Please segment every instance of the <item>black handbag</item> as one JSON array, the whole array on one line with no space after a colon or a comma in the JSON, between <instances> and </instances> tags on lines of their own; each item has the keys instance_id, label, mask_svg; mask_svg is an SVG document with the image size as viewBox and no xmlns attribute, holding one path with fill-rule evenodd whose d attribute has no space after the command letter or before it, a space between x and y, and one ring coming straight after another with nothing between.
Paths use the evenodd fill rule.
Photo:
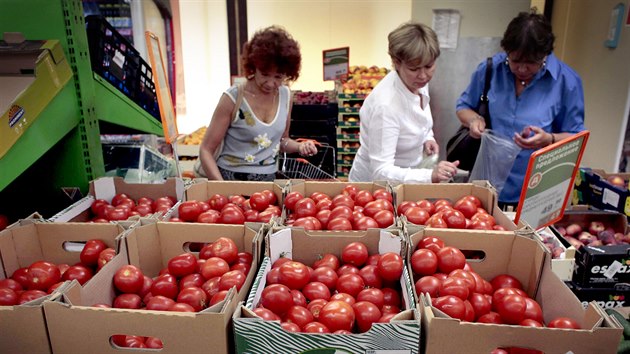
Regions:
<instances>
[{"instance_id":1,"label":"black handbag","mask_svg":"<svg viewBox=\"0 0 630 354\"><path fill-rule=\"evenodd\" d=\"M453 162L459 160L458 168L463 170L472 171L480 146L481 139L472 138L469 134L469 128L462 125L455 134L455 135L448 140L447 145L447 161ZM492 59L490 56L487 60L483 93L480 97L477 109L477 113L484 118L486 124L486 128L490 129L490 118L487 93L488 95L492 73Z\"/></svg>"}]
</instances>

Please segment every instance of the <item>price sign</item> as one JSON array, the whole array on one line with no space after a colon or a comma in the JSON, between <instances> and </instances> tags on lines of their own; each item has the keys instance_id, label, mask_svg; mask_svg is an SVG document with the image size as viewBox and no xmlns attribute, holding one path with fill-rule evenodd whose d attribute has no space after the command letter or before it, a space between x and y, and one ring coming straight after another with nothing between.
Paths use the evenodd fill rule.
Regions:
<instances>
[{"instance_id":1,"label":"price sign","mask_svg":"<svg viewBox=\"0 0 630 354\"><path fill-rule=\"evenodd\" d=\"M519 204L514 221L518 224L521 218L536 230L549 225L561 219L566 206L570 199L576 174L589 136L589 131L584 131L534 152L530 158L521 193Z\"/></svg>"},{"instance_id":2,"label":"price sign","mask_svg":"<svg viewBox=\"0 0 630 354\"><path fill-rule=\"evenodd\" d=\"M340 80L348 76L349 70L349 47L342 48L338 48L323 51L323 81Z\"/></svg>"}]
</instances>

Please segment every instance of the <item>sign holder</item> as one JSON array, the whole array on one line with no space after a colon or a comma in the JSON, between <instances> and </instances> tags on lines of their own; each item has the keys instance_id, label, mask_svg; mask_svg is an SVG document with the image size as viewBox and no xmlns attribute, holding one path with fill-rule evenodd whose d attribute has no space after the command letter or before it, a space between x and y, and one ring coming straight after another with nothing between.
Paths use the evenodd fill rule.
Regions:
<instances>
[{"instance_id":1,"label":"sign holder","mask_svg":"<svg viewBox=\"0 0 630 354\"><path fill-rule=\"evenodd\" d=\"M514 221L517 225L521 218L536 230L552 224L561 219L564 213L567 204L570 200L574 182L590 131L584 131L533 152L530 158L524 180L518 207Z\"/></svg>"},{"instance_id":2,"label":"sign holder","mask_svg":"<svg viewBox=\"0 0 630 354\"><path fill-rule=\"evenodd\" d=\"M176 142L178 135L178 130L176 122L176 117L165 68L159 38L150 31L145 31L145 37L148 51L149 60L152 70L156 90L156 94L160 111L162 125L166 142L171 145L174 155L175 161L179 161ZM178 162L176 165L176 173L180 178L182 177Z\"/></svg>"}]
</instances>

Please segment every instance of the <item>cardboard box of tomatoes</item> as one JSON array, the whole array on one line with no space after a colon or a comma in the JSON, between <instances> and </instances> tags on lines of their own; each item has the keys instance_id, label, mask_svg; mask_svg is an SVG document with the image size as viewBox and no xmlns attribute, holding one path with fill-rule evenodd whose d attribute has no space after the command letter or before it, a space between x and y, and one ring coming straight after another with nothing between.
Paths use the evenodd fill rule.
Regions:
<instances>
[{"instance_id":1,"label":"cardboard box of tomatoes","mask_svg":"<svg viewBox=\"0 0 630 354\"><path fill-rule=\"evenodd\" d=\"M273 191L279 202L282 200L284 190L287 180L277 180L273 182L236 181L212 181L200 178L193 181L195 182L186 188L186 200L190 200L207 201L215 194L223 195L227 197L231 195L242 195L248 197L255 193L266 189Z\"/></svg>"},{"instance_id":2,"label":"cardboard box of tomatoes","mask_svg":"<svg viewBox=\"0 0 630 354\"><path fill-rule=\"evenodd\" d=\"M95 200L99 199L103 199L110 203L117 194L123 193L136 202L143 197L155 200L162 197L171 197L175 202L184 198L184 194L185 188L183 179L177 178L169 178L163 183L150 184L134 183L127 183L122 177L102 177L90 182L88 195L58 213L49 219L49 221L56 222L84 222L92 220L94 216L90 208Z\"/></svg>"},{"instance_id":3,"label":"cardboard box of tomatoes","mask_svg":"<svg viewBox=\"0 0 630 354\"><path fill-rule=\"evenodd\" d=\"M468 322L453 318L431 305L437 298L428 298L426 293L421 295L419 306L422 312L423 335L421 341L426 354L460 352L462 348L471 353L487 353L499 348L519 348L547 353L615 353L622 331L596 303L591 303L585 310L577 298L551 270L550 255L543 244L532 238L516 235L505 235L488 232L468 233L464 235L438 230L425 229L410 235L410 250L414 250L416 246L424 237L436 237L444 241L445 245L468 251L481 252L484 256L474 260L467 259L470 268L480 276L489 282L498 275L507 274L518 280L526 294L541 306L544 325L549 325L552 320L559 318L570 318L582 329L539 327L490 323ZM507 310L496 310L508 314Z\"/></svg>"},{"instance_id":4,"label":"cardboard box of tomatoes","mask_svg":"<svg viewBox=\"0 0 630 354\"><path fill-rule=\"evenodd\" d=\"M8 279L19 269L28 267L39 261L51 262L55 267L62 264L73 265L80 262L80 251L87 240L95 238L100 239L110 247L116 249L117 237L124 231L120 226L113 224L96 224L74 223L57 224L41 222L36 219L25 219L0 232L0 279ZM27 352L34 353L47 353L51 352L42 303L56 297L50 294L20 305L8 306L0 306L0 352L7 353ZM41 273L38 279L53 279L53 275L49 273Z\"/></svg>"},{"instance_id":5,"label":"cardboard box of tomatoes","mask_svg":"<svg viewBox=\"0 0 630 354\"><path fill-rule=\"evenodd\" d=\"M428 184L399 184L393 188L395 199L395 207L398 213L402 212L401 204L405 202L414 202L422 209L427 209L417 202L432 204L427 206L431 208L426 217L434 215L440 203L448 203L463 215L459 217L460 220L454 220L453 224L465 222L469 226L469 221L462 220L462 216L473 222L477 217L477 210L474 203L467 202L470 210L465 210L456 203L464 197L470 196L480 203L477 207L483 208L487 213L489 221L485 219L480 219L485 221L479 223L478 228L492 229L496 225L495 230L499 228L510 233L525 226L524 224L515 225L511 218L498 208L496 190L486 181L474 181L470 183ZM445 224L449 229L458 232L469 232L465 227L449 226ZM414 225L407 218L400 218L402 223ZM430 228L430 219L426 223Z\"/></svg>"},{"instance_id":6,"label":"cardboard box of tomatoes","mask_svg":"<svg viewBox=\"0 0 630 354\"><path fill-rule=\"evenodd\" d=\"M130 229L124 236L120 254L107 264L90 283L83 287L76 284L65 291L61 301L48 302L44 305L53 352L77 352L120 353L120 349L109 341L116 335L151 337L159 339L163 345L159 353L189 353L198 352L202 349L214 353L230 353L232 336L230 330L231 317L239 301L244 300L255 276L260 253L262 229L253 229L258 225L223 225L166 223L143 219L138 226ZM252 267L240 291L236 293L236 288L231 288L223 301L197 312L162 311L118 308L98 308L91 305L104 303L111 304L115 296L114 275L120 267L130 264L139 268L146 276L155 277L167 266L169 260L188 251L191 244L213 242L222 237L232 239L240 252L247 251L253 255Z\"/></svg>"},{"instance_id":7,"label":"cardboard box of tomatoes","mask_svg":"<svg viewBox=\"0 0 630 354\"><path fill-rule=\"evenodd\" d=\"M361 330L359 316L355 311L356 320L355 325L360 333L345 334L319 333L306 333L307 326L317 327L314 321L303 325L304 331L299 333L287 331L281 327L280 321L267 321L256 315L255 310L263 300L268 276L273 264L281 257L286 257L310 266L326 255L334 255L343 261L343 248L355 241L361 242L366 246L370 255L392 252L400 255L407 248L404 239L395 233L386 230L372 229L365 231L338 231L333 234L331 231L306 231L300 228L273 228L267 236L267 252L246 303L238 307L234 315L234 330L237 353L297 353L313 351L322 352L347 352L351 353L390 352L419 353L420 324L418 312L414 309L415 303L412 296L410 279L405 267L401 268L402 276L396 281L392 281L400 290L401 311L387 323L372 323L370 328ZM326 309L325 305L319 312L320 316ZM302 289L302 293L306 293L307 285ZM362 319L367 313L361 313Z\"/></svg>"}]
</instances>

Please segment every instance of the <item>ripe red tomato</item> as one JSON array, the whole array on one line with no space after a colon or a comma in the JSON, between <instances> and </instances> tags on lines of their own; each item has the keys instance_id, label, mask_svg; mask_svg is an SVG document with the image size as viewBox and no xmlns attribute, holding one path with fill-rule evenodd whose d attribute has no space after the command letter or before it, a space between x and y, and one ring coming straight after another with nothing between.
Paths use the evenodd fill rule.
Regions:
<instances>
[{"instance_id":1,"label":"ripe red tomato","mask_svg":"<svg viewBox=\"0 0 630 354\"><path fill-rule=\"evenodd\" d=\"M305 297L300 290L291 290L291 294L293 298L293 302L295 306L296 305L306 307L307 305L307 301Z\"/></svg>"},{"instance_id":2,"label":"ripe red tomato","mask_svg":"<svg viewBox=\"0 0 630 354\"><path fill-rule=\"evenodd\" d=\"M327 229L330 230L343 230L348 231L354 229L350 220L344 217L338 217L333 219L332 219L328 222Z\"/></svg>"},{"instance_id":3,"label":"ripe red tomato","mask_svg":"<svg viewBox=\"0 0 630 354\"><path fill-rule=\"evenodd\" d=\"M210 279L209 279L202 284L201 286L202 290L204 290L208 296L209 300L210 299L216 294L219 292L219 285L220 277L215 277Z\"/></svg>"},{"instance_id":4,"label":"ripe red tomato","mask_svg":"<svg viewBox=\"0 0 630 354\"><path fill-rule=\"evenodd\" d=\"M377 223L380 228L386 228L393 225L394 223L394 215L391 211L387 210L381 210L375 214L373 218Z\"/></svg>"},{"instance_id":5,"label":"ripe red tomato","mask_svg":"<svg viewBox=\"0 0 630 354\"><path fill-rule=\"evenodd\" d=\"M221 211L224 206L229 202L233 202L226 197L226 196L219 194L214 194L209 198L207 202L212 209L217 211ZM236 201L241 203L245 200L242 196L238 196L243 199L241 200L236 200ZM237 205L239 204L237 203L233 203Z\"/></svg>"},{"instance_id":6,"label":"ripe red tomato","mask_svg":"<svg viewBox=\"0 0 630 354\"><path fill-rule=\"evenodd\" d=\"M139 215L144 216L148 215L153 213L153 209L151 205L152 204L138 204L131 210L139 213Z\"/></svg>"},{"instance_id":7,"label":"ripe red tomato","mask_svg":"<svg viewBox=\"0 0 630 354\"><path fill-rule=\"evenodd\" d=\"M303 198L295 202L294 210L296 218L311 216L315 216L318 210L317 210L315 202L309 198Z\"/></svg>"},{"instance_id":8,"label":"ripe red tomato","mask_svg":"<svg viewBox=\"0 0 630 354\"><path fill-rule=\"evenodd\" d=\"M404 215L407 219L410 222L417 225L425 225L430 217L429 212L425 209L418 207L411 206L405 209Z\"/></svg>"},{"instance_id":9,"label":"ripe red tomato","mask_svg":"<svg viewBox=\"0 0 630 354\"><path fill-rule=\"evenodd\" d=\"M376 305L377 308L380 309L385 305L384 294L381 289L375 288L366 288L361 291L357 296L356 300L357 302L366 301Z\"/></svg>"},{"instance_id":10,"label":"ripe red tomato","mask_svg":"<svg viewBox=\"0 0 630 354\"><path fill-rule=\"evenodd\" d=\"M379 228L379 224L371 217L367 216L363 216L354 222L354 229L357 230L366 230L370 228Z\"/></svg>"},{"instance_id":11,"label":"ripe red tomato","mask_svg":"<svg viewBox=\"0 0 630 354\"><path fill-rule=\"evenodd\" d=\"M101 215L101 210L105 205L109 205L109 204L106 200L102 199L97 199L91 204L90 208L93 214L96 215Z\"/></svg>"},{"instance_id":12,"label":"ripe red tomato","mask_svg":"<svg viewBox=\"0 0 630 354\"><path fill-rule=\"evenodd\" d=\"M453 209L448 209L443 212L442 217L447 224L448 228L465 229L466 227L466 219L463 213L457 210Z\"/></svg>"},{"instance_id":13,"label":"ripe red tomato","mask_svg":"<svg viewBox=\"0 0 630 354\"><path fill-rule=\"evenodd\" d=\"M368 203L374 200L373 194L366 190L361 190L356 193L354 200L355 204L356 205L360 206L364 206Z\"/></svg>"},{"instance_id":14,"label":"ripe red tomato","mask_svg":"<svg viewBox=\"0 0 630 354\"><path fill-rule=\"evenodd\" d=\"M457 297L463 300L467 299L469 295L469 289L466 280L459 278L453 277L449 277L443 281L440 287L439 294L441 296L452 295Z\"/></svg>"},{"instance_id":15,"label":"ripe red tomato","mask_svg":"<svg viewBox=\"0 0 630 354\"><path fill-rule=\"evenodd\" d=\"M238 260L238 247L235 242L231 239L226 237L220 237L211 244L211 253L214 257L218 257L223 259L230 265L234 263Z\"/></svg>"},{"instance_id":16,"label":"ripe red tomato","mask_svg":"<svg viewBox=\"0 0 630 354\"><path fill-rule=\"evenodd\" d=\"M261 305L278 315L281 316L293 305L293 297L290 290L287 286L280 284L272 284L264 288L262 292L260 301Z\"/></svg>"},{"instance_id":17,"label":"ripe red tomato","mask_svg":"<svg viewBox=\"0 0 630 354\"><path fill-rule=\"evenodd\" d=\"M200 272L202 276L206 279L211 279L215 277L219 277L231 270L228 263L224 259L217 257L209 257L206 261L202 266Z\"/></svg>"},{"instance_id":18,"label":"ripe red tomato","mask_svg":"<svg viewBox=\"0 0 630 354\"><path fill-rule=\"evenodd\" d=\"M330 301L322 307L319 313L318 321L321 323L331 331L344 330L351 331L353 327L355 319L355 312L349 304L343 301Z\"/></svg>"},{"instance_id":19,"label":"ripe red tomato","mask_svg":"<svg viewBox=\"0 0 630 354\"><path fill-rule=\"evenodd\" d=\"M543 313L541 308L539 304L533 299L527 297L525 298L526 304L525 319L530 319L534 320L539 323L544 323Z\"/></svg>"},{"instance_id":20,"label":"ripe red tomato","mask_svg":"<svg viewBox=\"0 0 630 354\"><path fill-rule=\"evenodd\" d=\"M262 307L258 307L252 311L261 318L266 321L273 321L275 320L280 321L281 319L280 317L271 311L265 308Z\"/></svg>"},{"instance_id":21,"label":"ripe red tomato","mask_svg":"<svg viewBox=\"0 0 630 354\"><path fill-rule=\"evenodd\" d=\"M361 242L351 242L343 248L341 256L341 260L346 264L350 264L359 267L363 265L366 262L369 255L367 246Z\"/></svg>"},{"instance_id":22,"label":"ripe red tomato","mask_svg":"<svg viewBox=\"0 0 630 354\"><path fill-rule=\"evenodd\" d=\"M294 261L286 262L279 267L279 275L278 279L279 283L285 285L291 289L295 289L299 290L303 288L310 280L310 273L306 265L300 262Z\"/></svg>"},{"instance_id":23,"label":"ripe red tomato","mask_svg":"<svg viewBox=\"0 0 630 354\"><path fill-rule=\"evenodd\" d=\"M425 224L427 227L436 228L448 228L448 226L446 222L442 217L442 213L441 212L437 212L431 216L427 221Z\"/></svg>"},{"instance_id":24,"label":"ripe red tomato","mask_svg":"<svg viewBox=\"0 0 630 354\"><path fill-rule=\"evenodd\" d=\"M361 268L358 273L364 281L366 287L381 288L383 284L383 281L378 270L377 265L366 265Z\"/></svg>"},{"instance_id":25,"label":"ripe red tomato","mask_svg":"<svg viewBox=\"0 0 630 354\"><path fill-rule=\"evenodd\" d=\"M357 274L345 274L340 276L339 277L336 286L337 291L340 292L346 293L356 298L357 294L366 286L361 276Z\"/></svg>"},{"instance_id":26,"label":"ripe red tomato","mask_svg":"<svg viewBox=\"0 0 630 354\"><path fill-rule=\"evenodd\" d=\"M323 307L324 305L328 303L329 302L323 299L316 299L307 304L307 308L313 315L314 319L317 321L319 317L320 311Z\"/></svg>"},{"instance_id":27,"label":"ripe red tomato","mask_svg":"<svg viewBox=\"0 0 630 354\"><path fill-rule=\"evenodd\" d=\"M411 263L412 271L416 274L421 276L430 275L434 274L437 270L438 266L438 257L432 250L428 249L417 249L412 255L411 259Z\"/></svg>"},{"instance_id":28,"label":"ripe red tomato","mask_svg":"<svg viewBox=\"0 0 630 354\"><path fill-rule=\"evenodd\" d=\"M249 200L250 206L255 210L261 212L265 210L270 204L270 201L267 195L266 195L261 192L254 192L251 196Z\"/></svg>"},{"instance_id":29,"label":"ripe red tomato","mask_svg":"<svg viewBox=\"0 0 630 354\"><path fill-rule=\"evenodd\" d=\"M485 295L478 293L472 293L469 297L470 304L471 304L474 311L475 316L475 320L479 319L482 316L490 312L491 310L491 303Z\"/></svg>"},{"instance_id":30,"label":"ripe red tomato","mask_svg":"<svg viewBox=\"0 0 630 354\"><path fill-rule=\"evenodd\" d=\"M359 188L354 185L347 185L343 188L342 193L343 195L347 195L348 196L354 200L359 190Z\"/></svg>"},{"instance_id":31,"label":"ripe red tomato","mask_svg":"<svg viewBox=\"0 0 630 354\"><path fill-rule=\"evenodd\" d=\"M19 297L15 291L13 289L9 288L0 288L0 306L10 306L17 305L18 303Z\"/></svg>"},{"instance_id":32,"label":"ripe red tomato","mask_svg":"<svg viewBox=\"0 0 630 354\"><path fill-rule=\"evenodd\" d=\"M393 202L393 198L391 193L382 188L378 189L376 189L373 193L373 195L374 199L378 200L379 199L385 200L391 203Z\"/></svg>"},{"instance_id":33,"label":"ripe red tomato","mask_svg":"<svg viewBox=\"0 0 630 354\"><path fill-rule=\"evenodd\" d=\"M316 201L316 206L317 210L328 210L332 209L332 200L330 199L322 199L318 201Z\"/></svg>"},{"instance_id":34,"label":"ripe red tomato","mask_svg":"<svg viewBox=\"0 0 630 354\"><path fill-rule=\"evenodd\" d=\"M333 254L327 253L323 255L322 254L321 258L314 262L313 267L315 269L320 267L325 266L329 267L336 271L340 266L340 262L337 256Z\"/></svg>"},{"instance_id":35,"label":"ripe red tomato","mask_svg":"<svg viewBox=\"0 0 630 354\"><path fill-rule=\"evenodd\" d=\"M220 211L221 216L220 218L220 222L226 224L238 224L242 225L245 221L245 216L243 212L239 207L235 206L226 206Z\"/></svg>"},{"instance_id":36,"label":"ripe red tomato","mask_svg":"<svg viewBox=\"0 0 630 354\"><path fill-rule=\"evenodd\" d=\"M321 192L317 192L317 191L310 194L312 195L308 196L315 201L317 203L318 203L323 200L330 199L328 200L332 199L326 194Z\"/></svg>"},{"instance_id":37,"label":"ripe red tomato","mask_svg":"<svg viewBox=\"0 0 630 354\"><path fill-rule=\"evenodd\" d=\"M504 323L501 318L501 317L498 313L491 311L479 317L478 316L477 322L481 323L500 324L504 324Z\"/></svg>"},{"instance_id":38,"label":"ripe red tomato","mask_svg":"<svg viewBox=\"0 0 630 354\"><path fill-rule=\"evenodd\" d=\"M331 333L331 332L326 326L319 322L311 322L304 326L303 331L305 333L321 333L319 334L327 333Z\"/></svg>"},{"instance_id":39,"label":"ripe red tomato","mask_svg":"<svg viewBox=\"0 0 630 354\"><path fill-rule=\"evenodd\" d=\"M312 301L318 299L323 299L329 301L331 294L329 288L324 284L320 282L310 282L303 287L302 292L308 301Z\"/></svg>"},{"instance_id":40,"label":"ripe red tomato","mask_svg":"<svg viewBox=\"0 0 630 354\"><path fill-rule=\"evenodd\" d=\"M416 249L426 248L431 250L435 253L437 253L437 251L445 246L445 243L440 239L436 237L430 236L424 238L417 244Z\"/></svg>"},{"instance_id":41,"label":"ripe red tomato","mask_svg":"<svg viewBox=\"0 0 630 354\"><path fill-rule=\"evenodd\" d=\"M333 208L330 213L330 220L331 220L342 217L352 221L353 217L353 212L351 208L345 205L341 205Z\"/></svg>"},{"instance_id":42,"label":"ripe red tomato","mask_svg":"<svg viewBox=\"0 0 630 354\"><path fill-rule=\"evenodd\" d=\"M12 275L11 278L12 279L16 281L25 289L27 289L30 283L28 273L28 267L18 268Z\"/></svg>"},{"instance_id":43,"label":"ripe red tomato","mask_svg":"<svg viewBox=\"0 0 630 354\"><path fill-rule=\"evenodd\" d=\"M362 333L366 332L371 328L372 324L378 321L382 316L380 309L374 304L370 302L366 301L357 301L352 307L355 313L358 332Z\"/></svg>"},{"instance_id":44,"label":"ripe red tomato","mask_svg":"<svg viewBox=\"0 0 630 354\"><path fill-rule=\"evenodd\" d=\"M559 317L550 321L547 325L550 328L558 328L577 329L581 329L581 327L578 323L578 322L571 318L563 317Z\"/></svg>"},{"instance_id":45,"label":"ripe red tomato","mask_svg":"<svg viewBox=\"0 0 630 354\"><path fill-rule=\"evenodd\" d=\"M525 313L527 305L524 297L519 295L514 294L510 294L503 297L502 301L496 304L496 308L497 312L501 317L504 322L510 324L518 324L525 319Z\"/></svg>"},{"instance_id":46,"label":"ripe red tomato","mask_svg":"<svg viewBox=\"0 0 630 354\"><path fill-rule=\"evenodd\" d=\"M406 210L410 208L411 207L416 207L418 206L417 203L416 203L412 201L404 201L398 205L397 210L397 215L401 216L405 214Z\"/></svg>"},{"instance_id":47,"label":"ripe red tomato","mask_svg":"<svg viewBox=\"0 0 630 354\"><path fill-rule=\"evenodd\" d=\"M168 262L168 269L170 274L176 277L180 278L193 273L197 271L197 260L195 256L191 253L184 253L171 258Z\"/></svg>"},{"instance_id":48,"label":"ripe red tomato","mask_svg":"<svg viewBox=\"0 0 630 354\"><path fill-rule=\"evenodd\" d=\"M139 292L142 288L144 281L144 275L141 270L137 267L133 265L124 265L117 270L114 276L114 285L120 292L125 293L135 294ZM152 291L154 295L158 295L157 294Z\"/></svg>"},{"instance_id":49,"label":"ripe red tomato","mask_svg":"<svg viewBox=\"0 0 630 354\"><path fill-rule=\"evenodd\" d=\"M331 211L327 209L319 209L318 207L318 211L315 217L318 219L321 224L323 229L327 229L329 221L331 220L330 217Z\"/></svg>"},{"instance_id":50,"label":"ripe red tomato","mask_svg":"<svg viewBox=\"0 0 630 354\"><path fill-rule=\"evenodd\" d=\"M125 200L131 200L131 199L127 194L123 193L118 193L112 198L111 205L116 206L118 205Z\"/></svg>"},{"instance_id":51,"label":"ripe red tomato","mask_svg":"<svg viewBox=\"0 0 630 354\"><path fill-rule=\"evenodd\" d=\"M173 275L169 274L162 274L157 277L153 282L151 286L151 292L154 296L161 295L173 299L175 299L179 291L177 280Z\"/></svg>"},{"instance_id":52,"label":"ripe red tomato","mask_svg":"<svg viewBox=\"0 0 630 354\"><path fill-rule=\"evenodd\" d=\"M449 295L443 296L437 298L432 301L433 306L450 316L461 320L465 320L466 316L466 306L463 300L455 296Z\"/></svg>"},{"instance_id":53,"label":"ripe red tomato","mask_svg":"<svg viewBox=\"0 0 630 354\"><path fill-rule=\"evenodd\" d=\"M100 253L101 252L108 247L102 240L96 239L91 239L86 242L80 254L80 259L83 264L87 266L96 266L98 262L98 258Z\"/></svg>"},{"instance_id":54,"label":"ripe red tomato","mask_svg":"<svg viewBox=\"0 0 630 354\"><path fill-rule=\"evenodd\" d=\"M21 284L15 280L13 279L7 278L9 279L1 279L0 282L0 289L3 288L8 288L13 290L14 291L18 291L23 290L23 288Z\"/></svg>"},{"instance_id":55,"label":"ripe red tomato","mask_svg":"<svg viewBox=\"0 0 630 354\"><path fill-rule=\"evenodd\" d=\"M382 279L389 281L394 281L399 280L402 275L403 269L403 261L402 257L398 254L392 252L388 252L381 255L378 264L378 270L380 275Z\"/></svg>"},{"instance_id":56,"label":"ripe red tomato","mask_svg":"<svg viewBox=\"0 0 630 354\"><path fill-rule=\"evenodd\" d=\"M343 301L349 304L350 305L354 305L352 304L356 303L356 299L350 295L346 293L335 293L335 294L331 296L329 301Z\"/></svg>"},{"instance_id":57,"label":"ripe red tomato","mask_svg":"<svg viewBox=\"0 0 630 354\"><path fill-rule=\"evenodd\" d=\"M201 212L201 205L196 201L192 200L190 201L185 201L181 203L178 207L178 214L180 219L187 222L192 222L196 221L198 217Z\"/></svg>"},{"instance_id":58,"label":"ripe red tomato","mask_svg":"<svg viewBox=\"0 0 630 354\"><path fill-rule=\"evenodd\" d=\"M477 212L471 219L471 221L480 220L484 221L490 225L494 227L496 223L496 222L495 218L491 215L484 211L485 212Z\"/></svg>"},{"instance_id":59,"label":"ripe red tomato","mask_svg":"<svg viewBox=\"0 0 630 354\"><path fill-rule=\"evenodd\" d=\"M196 287L189 287L181 290L178 295L176 301L179 303L184 303L188 304L194 308L195 312L203 310L207 305L207 295L205 291L200 288Z\"/></svg>"},{"instance_id":60,"label":"ripe red tomato","mask_svg":"<svg viewBox=\"0 0 630 354\"><path fill-rule=\"evenodd\" d=\"M124 293L117 296L114 300L112 305L114 308L137 309L141 308L142 304L142 300L138 294Z\"/></svg>"},{"instance_id":61,"label":"ripe red tomato","mask_svg":"<svg viewBox=\"0 0 630 354\"><path fill-rule=\"evenodd\" d=\"M87 281L91 279L93 275L92 269L86 267L81 265L73 265L68 268L64 273L62 277L64 281L76 279L81 285L84 285Z\"/></svg>"},{"instance_id":62,"label":"ripe red tomato","mask_svg":"<svg viewBox=\"0 0 630 354\"><path fill-rule=\"evenodd\" d=\"M188 304L184 303L179 303L175 302L168 311L181 312L196 312L192 306ZM226 292L220 295L217 293L214 298L210 301L209 306L219 302L223 300L227 294L227 290ZM216 297L216 301L217 302L213 303L212 302Z\"/></svg>"},{"instance_id":63,"label":"ripe red tomato","mask_svg":"<svg viewBox=\"0 0 630 354\"><path fill-rule=\"evenodd\" d=\"M314 269L311 273L310 278L310 282L320 282L326 285L330 291L335 290L336 283L338 279L338 275L332 268L325 266Z\"/></svg>"},{"instance_id":64,"label":"ripe red tomato","mask_svg":"<svg viewBox=\"0 0 630 354\"><path fill-rule=\"evenodd\" d=\"M213 209L210 209L199 214L196 220L196 222L201 223L219 223L221 218L221 213Z\"/></svg>"},{"instance_id":65,"label":"ripe red tomato","mask_svg":"<svg viewBox=\"0 0 630 354\"><path fill-rule=\"evenodd\" d=\"M147 302L146 307L147 310L166 311L168 311L175 302L174 300L163 296L157 295L159 296L154 296Z\"/></svg>"},{"instance_id":66,"label":"ripe red tomato","mask_svg":"<svg viewBox=\"0 0 630 354\"><path fill-rule=\"evenodd\" d=\"M454 277L461 278L465 280L470 293L472 293L476 291L476 279L473 275L472 272L462 269L457 269L453 271L447 276L452 277Z\"/></svg>"},{"instance_id":67,"label":"ripe red tomato","mask_svg":"<svg viewBox=\"0 0 630 354\"><path fill-rule=\"evenodd\" d=\"M304 197L300 192L294 191L289 193L288 193L284 200L284 205L289 211L293 211L295 210L295 206L297 202L298 201L304 198Z\"/></svg>"},{"instance_id":68,"label":"ripe red tomato","mask_svg":"<svg viewBox=\"0 0 630 354\"><path fill-rule=\"evenodd\" d=\"M435 210L435 205L430 201L426 199L421 199L416 202L417 206L428 211L430 215L434 214Z\"/></svg>"},{"instance_id":69,"label":"ripe red tomato","mask_svg":"<svg viewBox=\"0 0 630 354\"><path fill-rule=\"evenodd\" d=\"M454 208L455 209L461 212L466 218L470 219L473 215L477 213L477 206L474 202L469 199L465 198L461 198L455 203Z\"/></svg>"},{"instance_id":70,"label":"ripe red tomato","mask_svg":"<svg viewBox=\"0 0 630 354\"><path fill-rule=\"evenodd\" d=\"M438 258L438 268L440 272L447 274L451 272L456 269L463 269L466 263L466 259L463 253L458 249L450 246L446 246L438 250L436 254Z\"/></svg>"},{"instance_id":71,"label":"ripe red tomato","mask_svg":"<svg viewBox=\"0 0 630 354\"><path fill-rule=\"evenodd\" d=\"M300 218L299 218L293 222L292 227L303 227L306 231L316 230L318 229L316 224L312 218L308 217L302 217ZM319 222L320 221L315 218L313 216L313 218Z\"/></svg>"},{"instance_id":72,"label":"ripe red tomato","mask_svg":"<svg viewBox=\"0 0 630 354\"><path fill-rule=\"evenodd\" d=\"M146 348L157 349L161 349L163 348L163 344L161 340L159 338L153 337L147 337L144 342Z\"/></svg>"},{"instance_id":73,"label":"ripe red tomato","mask_svg":"<svg viewBox=\"0 0 630 354\"><path fill-rule=\"evenodd\" d=\"M30 265L28 269L28 284L27 288L30 290L41 290L45 291L53 285L61 280L61 273L58 267L52 263L44 261L37 261Z\"/></svg>"},{"instance_id":74,"label":"ripe red tomato","mask_svg":"<svg viewBox=\"0 0 630 354\"><path fill-rule=\"evenodd\" d=\"M333 209L339 206L345 206L349 208L351 212L352 211L355 205L355 203L354 199L347 195L339 194L341 195L336 195L332 200L332 207Z\"/></svg>"},{"instance_id":75,"label":"ripe red tomato","mask_svg":"<svg viewBox=\"0 0 630 354\"><path fill-rule=\"evenodd\" d=\"M508 274L501 274L494 277L490 282L494 290L502 288L511 288L524 289L520 281L514 277Z\"/></svg>"},{"instance_id":76,"label":"ripe red tomato","mask_svg":"<svg viewBox=\"0 0 630 354\"><path fill-rule=\"evenodd\" d=\"M126 220L128 218L129 214L129 210L124 208L117 207L113 207L111 208L105 208L103 209L105 214L105 219L112 221L122 220Z\"/></svg>"},{"instance_id":77,"label":"ripe red tomato","mask_svg":"<svg viewBox=\"0 0 630 354\"><path fill-rule=\"evenodd\" d=\"M219 289L220 291L224 290L228 290L232 288L232 287L236 287L237 291L240 291L246 280L246 276L244 272L239 270L231 270L222 276L221 275L219 282Z\"/></svg>"},{"instance_id":78,"label":"ripe red tomato","mask_svg":"<svg viewBox=\"0 0 630 354\"><path fill-rule=\"evenodd\" d=\"M18 305L22 305L23 304L40 298L48 295L45 291L39 290L30 290L30 289L24 291L17 295L19 296L18 300Z\"/></svg>"},{"instance_id":79,"label":"ripe red tomato","mask_svg":"<svg viewBox=\"0 0 630 354\"><path fill-rule=\"evenodd\" d=\"M286 313L284 317L284 321L290 322L295 324L299 326L299 328L303 328L307 324L315 320L312 314L306 307L302 306L294 305L289 308Z\"/></svg>"}]
</instances>

